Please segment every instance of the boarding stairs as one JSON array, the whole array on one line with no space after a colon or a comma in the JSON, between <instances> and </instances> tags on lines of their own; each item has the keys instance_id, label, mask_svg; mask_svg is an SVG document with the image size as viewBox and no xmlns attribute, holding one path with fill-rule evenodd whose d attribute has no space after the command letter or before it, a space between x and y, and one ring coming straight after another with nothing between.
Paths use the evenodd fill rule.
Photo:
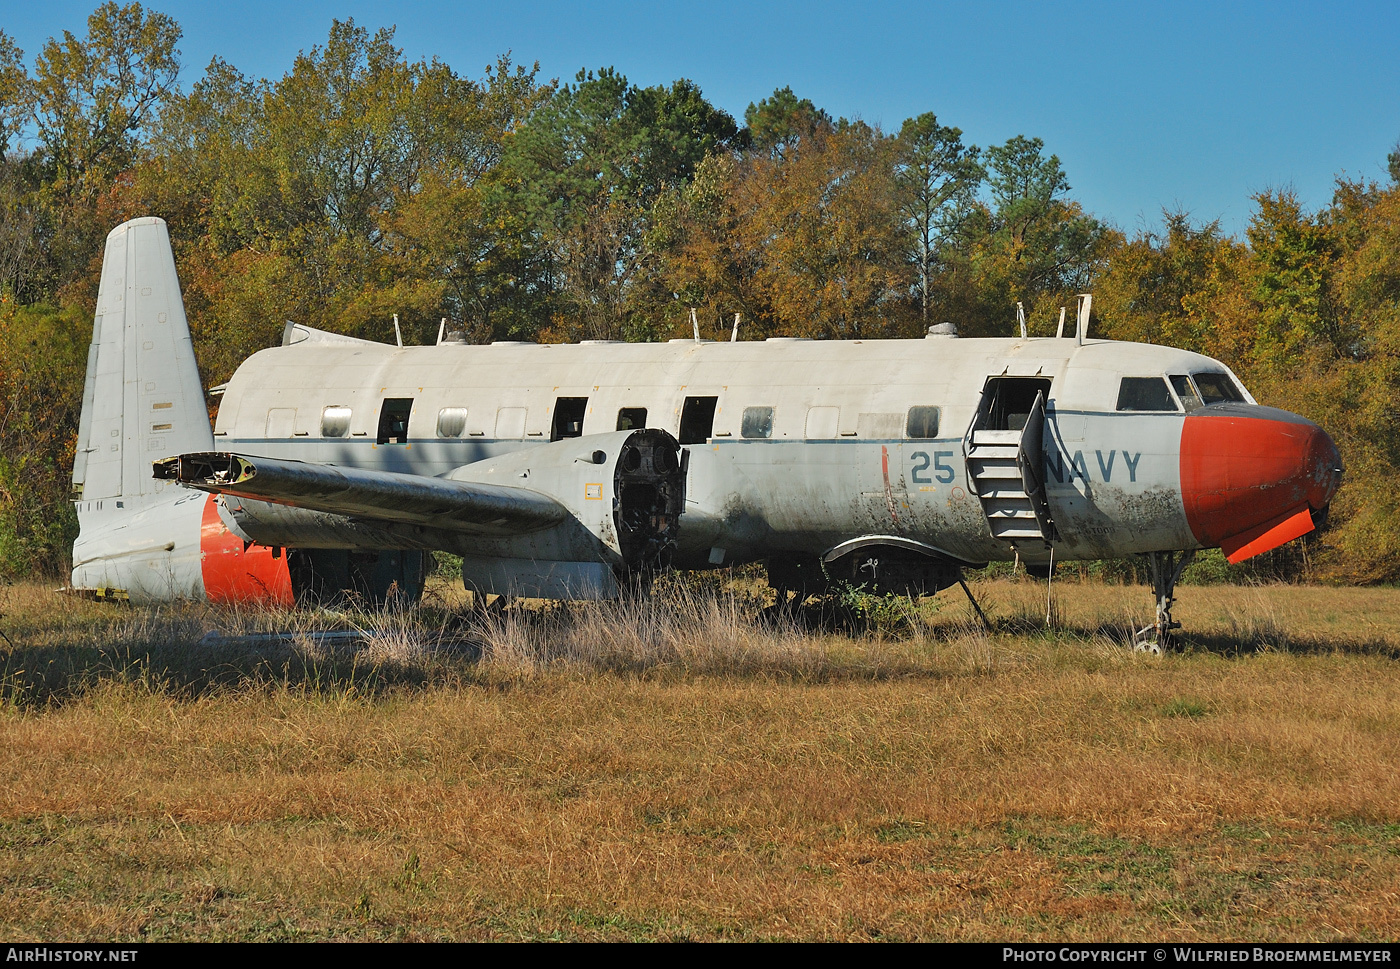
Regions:
<instances>
[{"instance_id":1,"label":"boarding stairs","mask_svg":"<svg viewBox=\"0 0 1400 969\"><path fill-rule=\"evenodd\" d=\"M1033 503L1026 491L1018 458L1022 434L1021 430L974 430L966 456L968 469L994 537L1016 545L1031 541L1045 541L1045 536L1038 521Z\"/></svg>"},{"instance_id":2,"label":"boarding stairs","mask_svg":"<svg viewBox=\"0 0 1400 969\"><path fill-rule=\"evenodd\" d=\"M995 429L983 427L985 415L979 414L965 440L965 458L970 480L979 498L993 536L1017 548L1028 548L1030 543L1050 544L1058 539L1046 502L1044 487L1043 431L1045 416L1043 396L1038 396L1024 427L1019 429Z\"/></svg>"}]
</instances>

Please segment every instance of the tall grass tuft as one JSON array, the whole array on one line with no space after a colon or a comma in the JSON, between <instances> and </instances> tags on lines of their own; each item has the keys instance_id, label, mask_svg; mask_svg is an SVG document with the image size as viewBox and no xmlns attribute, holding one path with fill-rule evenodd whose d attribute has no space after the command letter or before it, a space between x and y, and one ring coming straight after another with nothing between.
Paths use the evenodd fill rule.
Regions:
<instances>
[{"instance_id":1,"label":"tall grass tuft","mask_svg":"<svg viewBox=\"0 0 1400 969\"><path fill-rule=\"evenodd\" d=\"M819 677L831 668L827 637L804 632L788 621L766 626L755 621L751 603L745 597L675 585L655 595L598 602L562 604L537 610L511 609L484 615L477 624L482 664L494 671L527 676L555 667L637 674L667 671L708 674L769 674L804 678Z\"/></svg>"}]
</instances>

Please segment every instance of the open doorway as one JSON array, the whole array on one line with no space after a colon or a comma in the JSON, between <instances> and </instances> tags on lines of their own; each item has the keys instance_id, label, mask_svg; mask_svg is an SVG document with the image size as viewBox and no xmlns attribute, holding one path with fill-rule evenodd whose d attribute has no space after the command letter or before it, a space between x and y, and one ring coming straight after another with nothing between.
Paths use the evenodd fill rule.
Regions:
<instances>
[{"instance_id":1,"label":"open doorway","mask_svg":"<svg viewBox=\"0 0 1400 969\"><path fill-rule=\"evenodd\" d=\"M717 405L718 396L685 397L678 435L679 444L703 444L712 436L714 417Z\"/></svg>"},{"instance_id":2,"label":"open doorway","mask_svg":"<svg viewBox=\"0 0 1400 969\"><path fill-rule=\"evenodd\" d=\"M588 401L588 397L558 397L556 401L551 428L551 441L582 436Z\"/></svg>"},{"instance_id":3,"label":"open doorway","mask_svg":"<svg viewBox=\"0 0 1400 969\"><path fill-rule=\"evenodd\" d=\"M984 430L1007 430L1018 431L1024 429L1039 394L1044 394L1048 400L1052 380L1044 377L995 377L989 379L984 389L978 428Z\"/></svg>"}]
</instances>

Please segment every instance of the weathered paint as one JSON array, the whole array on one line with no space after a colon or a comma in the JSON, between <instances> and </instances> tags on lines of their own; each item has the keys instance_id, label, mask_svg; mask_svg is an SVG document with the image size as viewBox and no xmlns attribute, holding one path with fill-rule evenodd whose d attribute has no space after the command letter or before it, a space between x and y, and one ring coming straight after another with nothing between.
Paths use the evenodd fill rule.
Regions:
<instances>
[{"instance_id":1,"label":"weathered paint","mask_svg":"<svg viewBox=\"0 0 1400 969\"><path fill-rule=\"evenodd\" d=\"M230 531L219 515L218 497L210 494L204 504L200 533L201 571L206 596L209 601L219 603L239 603L258 602L289 607L293 604L293 592L285 550L256 545L249 545Z\"/></svg>"},{"instance_id":2,"label":"weathered paint","mask_svg":"<svg viewBox=\"0 0 1400 969\"><path fill-rule=\"evenodd\" d=\"M620 343L397 346L329 337L302 328L300 342L260 351L245 361L228 383L211 444L220 451L382 472L480 481L498 463L528 475L507 456L548 443L559 398L586 399L580 444L615 431L621 409L646 408L647 424L678 435L687 397L715 397L713 424L704 442L692 443L676 565L704 568L720 548L725 565L791 553L815 555L866 536L886 535L934 546L965 561L1048 559L1047 543L994 536L988 515L1000 523L1014 519L971 478L967 460L970 432L989 378L1025 378L1047 387L1042 444L1046 505L1059 536L1053 555L1058 561L1227 544L1242 556L1301 526L1298 509L1322 510L1337 486L1339 462L1331 439L1308 421L1246 401L1193 411L1116 412L1120 378L1229 371L1220 362L1184 350L1107 341L924 338L915 340ZM576 537L527 533L475 536L419 525L406 532L370 508L346 520L327 548L440 548L503 562L575 560L579 543L604 533L579 519ZM135 359L128 331L100 319L84 412L147 436L121 452L123 478L149 471L150 458L164 458L160 422L132 422L128 405L101 392L124 359ZM607 488L588 502L596 477L577 481L572 459L553 473L513 482L564 502L586 519L608 502ZM190 356L179 384L179 420L193 425L199 388L187 386L191 360L182 313L160 353ZM377 427L385 400L412 400L404 441L379 443ZM86 569L118 546L93 544L108 527L80 508ZM171 588L194 589L209 579L188 575L182 538L166 554ZM161 533L157 519L178 495L149 494L142 483L144 540ZM905 417L914 408L938 408L936 438L912 437ZM743 412L749 407L771 408L771 429L762 439L744 439ZM85 418L84 433L91 448L113 430ZM281 505L248 511L275 532ZM93 479L110 480L92 452L80 463ZM322 414L332 407L344 434L323 433ZM103 286L136 285L104 265ZM109 257L140 268L122 246L109 243ZM172 269L157 296L179 299ZM439 414L454 414L452 437L439 436ZM217 535L220 561L235 562L226 536ZM263 561L233 567L262 577ZM98 302L109 315L118 302L104 295Z\"/></svg>"},{"instance_id":3,"label":"weathered paint","mask_svg":"<svg viewBox=\"0 0 1400 969\"><path fill-rule=\"evenodd\" d=\"M1270 408L1219 405L1212 413L1187 416L1182 434L1180 454L1182 486L1186 512L1194 537L1205 547L1220 545L1267 525L1264 531L1283 520L1296 518L1299 509L1326 507L1336 486L1336 469L1340 469L1340 457L1332 441L1317 425L1291 414ZM1254 537L1241 546L1263 551Z\"/></svg>"}]
</instances>

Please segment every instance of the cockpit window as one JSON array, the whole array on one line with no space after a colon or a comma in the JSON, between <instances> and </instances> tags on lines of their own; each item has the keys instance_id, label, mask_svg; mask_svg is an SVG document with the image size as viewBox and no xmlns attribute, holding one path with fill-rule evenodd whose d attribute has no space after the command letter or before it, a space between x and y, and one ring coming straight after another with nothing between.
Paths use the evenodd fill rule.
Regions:
<instances>
[{"instance_id":1,"label":"cockpit window","mask_svg":"<svg viewBox=\"0 0 1400 969\"><path fill-rule=\"evenodd\" d=\"M1172 396L1165 377L1122 377L1117 405L1117 411L1178 411L1179 407Z\"/></svg>"},{"instance_id":2,"label":"cockpit window","mask_svg":"<svg viewBox=\"0 0 1400 969\"><path fill-rule=\"evenodd\" d=\"M1217 372L1200 372L1192 375L1205 405L1223 402L1243 402L1244 398L1241 392L1229 375Z\"/></svg>"},{"instance_id":3,"label":"cockpit window","mask_svg":"<svg viewBox=\"0 0 1400 969\"><path fill-rule=\"evenodd\" d=\"M1170 381L1186 411L1190 412L1202 406L1203 402L1190 377L1183 375L1171 375Z\"/></svg>"}]
</instances>

